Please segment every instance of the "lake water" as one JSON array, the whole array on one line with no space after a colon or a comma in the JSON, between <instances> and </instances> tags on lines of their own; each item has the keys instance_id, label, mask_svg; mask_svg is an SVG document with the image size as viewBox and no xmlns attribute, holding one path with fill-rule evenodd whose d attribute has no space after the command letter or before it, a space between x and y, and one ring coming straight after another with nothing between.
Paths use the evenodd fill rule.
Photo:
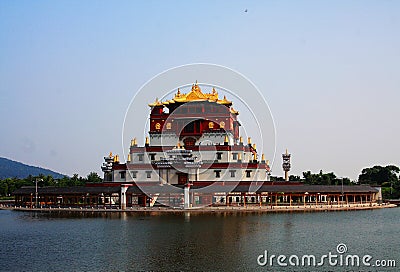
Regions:
<instances>
[{"instance_id":1,"label":"lake water","mask_svg":"<svg viewBox=\"0 0 400 272\"><path fill-rule=\"evenodd\" d=\"M217 213L213 214L183 213L172 214L102 213L75 214L71 213L37 213L0 210L0 271L149 271L277 271L399 271L400 261L400 208L378 210L334 212L269 214L265 213ZM287 255L286 264L290 255L302 256L312 254L316 256L318 263L322 255L330 253L339 255L336 246L343 242L348 248L345 254L370 255L374 258L370 262L377 260L395 260L397 268L331 266L326 259L323 267L305 266L293 266L281 267L274 259L272 265L259 266L257 257L267 251L269 255Z\"/></svg>"}]
</instances>

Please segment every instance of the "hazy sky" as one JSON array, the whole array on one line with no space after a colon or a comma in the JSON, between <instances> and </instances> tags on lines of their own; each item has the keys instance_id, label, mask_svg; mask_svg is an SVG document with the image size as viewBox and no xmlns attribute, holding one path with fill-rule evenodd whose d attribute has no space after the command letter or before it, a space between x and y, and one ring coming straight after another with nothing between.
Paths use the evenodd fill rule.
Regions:
<instances>
[{"instance_id":1,"label":"hazy sky","mask_svg":"<svg viewBox=\"0 0 400 272\"><path fill-rule=\"evenodd\" d=\"M248 3L244 1L16 1L2 0L0 6L0 156L64 173L86 175L91 171L101 173L100 168L103 158L109 151L122 154L121 132L124 115L129 102L141 86L153 76L174 66L197 62L214 63L232 68L242 73L256 84L270 105L277 127L277 150L279 156L287 147L292 154L292 174L301 175L302 171L333 171L339 176L348 176L355 180L362 168L378 164L399 164L400 145L399 141L400 55L400 1L256 1ZM282 175L280 157L273 168L273 175ZM270 160L273 146L268 150L268 140L264 138L264 151ZM143 104L141 111L147 111L147 105Z\"/></svg>"}]
</instances>

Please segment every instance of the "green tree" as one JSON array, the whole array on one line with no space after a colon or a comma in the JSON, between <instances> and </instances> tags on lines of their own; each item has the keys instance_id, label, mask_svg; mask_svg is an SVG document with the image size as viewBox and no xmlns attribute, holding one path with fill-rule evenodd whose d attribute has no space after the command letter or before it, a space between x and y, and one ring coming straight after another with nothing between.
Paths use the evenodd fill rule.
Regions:
<instances>
[{"instance_id":1,"label":"green tree","mask_svg":"<svg viewBox=\"0 0 400 272\"><path fill-rule=\"evenodd\" d=\"M87 179L86 177L87 182L92 183L98 183L102 182L102 178L95 172L91 172L87 175Z\"/></svg>"},{"instance_id":2,"label":"green tree","mask_svg":"<svg viewBox=\"0 0 400 272\"><path fill-rule=\"evenodd\" d=\"M399 181L398 174L400 170L397 166L391 165L387 165L389 166L374 166L371 168L364 168L358 178L359 182L361 183L373 185L381 185L386 182L393 184L391 185L396 185Z\"/></svg>"},{"instance_id":3,"label":"green tree","mask_svg":"<svg viewBox=\"0 0 400 272\"><path fill-rule=\"evenodd\" d=\"M4 180L0 180L0 196L7 196L8 194L8 185Z\"/></svg>"},{"instance_id":4,"label":"green tree","mask_svg":"<svg viewBox=\"0 0 400 272\"><path fill-rule=\"evenodd\" d=\"M301 181L301 177L300 176L290 175L289 177L289 181Z\"/></svg>"},{"instance_id":5,"label":"green tree","mask_svg":"<svg viewBox=\"0 0 400 272\"><path fill-rule=\"evenodd\" d=\"M333 172L327 173L323 173L322 169L318 174L314 174L309 171L303 172L304 183L314 185L341 185L343 181L343 185L348 185L355 184L350 181L350 179L346 177L342 178L338 178Z\"/></svg>"},{"instance_id":6,"label":"green tree","mask_svg":"<svg viewBox=\"0 0 400 272\"><path fill-rule=\"evenodd\" d=\"M400 183L398 175L400 171L399 167L393 165L383 166L376 165L370 168L366 168L362 170L361 174L359 176L359 183L363 184L378 185L382 187L382 194L384 199L391 198L400 198Z\"/></svg>"}]
</instances>

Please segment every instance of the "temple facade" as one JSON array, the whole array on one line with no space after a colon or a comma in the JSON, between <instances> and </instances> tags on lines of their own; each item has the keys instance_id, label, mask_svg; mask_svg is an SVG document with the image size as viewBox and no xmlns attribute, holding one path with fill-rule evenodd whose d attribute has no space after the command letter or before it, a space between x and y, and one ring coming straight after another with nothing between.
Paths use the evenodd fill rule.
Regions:
<instances>
[{"instance_id":1,"label":"temple facade","mask_svg":"<svg viewBox=\"0 0 400 272\"><path fill-rule=\"evenodd\" d=\"M190 93L183 94L178 90L173 99L162 102L157 99L149 105L151 110L150 117L149 134L143 146L138 146L136 138L132 139L126 163L120 162L119 157L111 154L105 159L102 169L105 173L104 180L111 182L125 182L180 185L190 184L196 186L206 186L214 183L237 182L259 182L268 181L270 168L263 153L260 157L255 144L251 144L251 137L245 145L239 131L240 123L238 119L239 112L233 108L232 103L224 96L221 100L217 91L213 88L211 93L203 93L197 83L192 86Z\"/></svg>"}]
</instances>

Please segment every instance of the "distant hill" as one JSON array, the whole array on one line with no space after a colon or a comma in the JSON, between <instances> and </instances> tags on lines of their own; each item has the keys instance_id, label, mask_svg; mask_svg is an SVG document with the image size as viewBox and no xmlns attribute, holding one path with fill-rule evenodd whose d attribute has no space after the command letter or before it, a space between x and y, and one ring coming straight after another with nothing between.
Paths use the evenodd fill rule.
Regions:
<instances>
[{"instance_id":1,"label":"distant hill","mask_svg":"<svg viewBox=\"0 0 400 272\"><path fill-rule=\"evenodd\" d=\"M61 178L65 176L65 175L46 169L40 167L32 166L4 158L0 157L0 179L9 178L25 178L29 176L29 175L36 176L42 174L46 176L50 175L54 178Z\"/></svg>"}]
</instances>

